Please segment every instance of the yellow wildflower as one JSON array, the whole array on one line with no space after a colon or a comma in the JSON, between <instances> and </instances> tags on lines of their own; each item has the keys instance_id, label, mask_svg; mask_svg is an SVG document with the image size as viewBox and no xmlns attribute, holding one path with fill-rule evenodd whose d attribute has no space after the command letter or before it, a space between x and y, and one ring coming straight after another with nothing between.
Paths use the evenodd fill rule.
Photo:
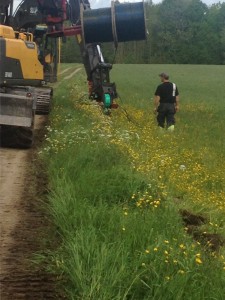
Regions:
<instances>
[{"instance_id":1,"label":"yellow wildflower","mask_svg":"<svg viewBox=\"0 0 225 300\"><path fill-rule=\"evenodd\" d=\"M168 276L165 277L166 280L170 280L170 277Z\"/></svg>"},{"instance_id":2,"label":"yellow wildflower","mask_svg":"<svg viewBox=\"0 0 225 300\"><path fill-rule=\"evenodd\" d=\"M174 259L173 261L175 265L176 263L177 265L178 261Z\"/></svg>"},{"instance_id":3,"label":"yellow wildflower","mask_svg":"<svg viewBox=\"0 0 225 300\"><path fill-rule=\"evenodd\" d=\"M195 262L198 264L202 264L202 260L198 257L196 257Z\"/></svg>"}]
</instances>

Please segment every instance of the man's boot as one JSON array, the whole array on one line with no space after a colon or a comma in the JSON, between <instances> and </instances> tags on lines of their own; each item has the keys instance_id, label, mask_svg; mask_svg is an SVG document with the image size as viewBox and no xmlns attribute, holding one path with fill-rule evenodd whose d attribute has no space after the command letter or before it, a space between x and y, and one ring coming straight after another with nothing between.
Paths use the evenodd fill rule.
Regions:
<instances>
[{"instance_id":1,"label":"man's boot","mask_svg":"<svg viewBox=\"0 0 225 300\"><path fill-rule=\"evenodd\" d=\"M168 128L168 131L172 132L173 130L174 132L175 126L174 125L170 125Z\"/></svg>"}]
</instances>

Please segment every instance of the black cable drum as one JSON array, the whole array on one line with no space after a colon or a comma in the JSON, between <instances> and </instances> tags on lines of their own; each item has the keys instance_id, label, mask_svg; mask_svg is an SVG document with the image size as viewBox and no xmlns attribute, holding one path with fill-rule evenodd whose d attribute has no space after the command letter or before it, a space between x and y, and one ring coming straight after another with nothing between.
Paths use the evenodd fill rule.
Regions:
<instances>
[{"instance_id":1,"label":"black cable drum","mask_svg":"<svg viewBox=\"0 0 225 300\"><path fill-rule=\"evenodd\" d=\"M143 2L139 2L137 3L127 3L120 5L116 4L115 7L115 18L116 28L117 38L118 42L121 42L137 40L142 40L146 39L146 31L145 26L144 9Z\"/></svg>"},{"instance_id":2,"label":"black cable drum","mask_svg":"<svg viewBox=\"0 0 225 300\"><path fill-rule=\"evenodd\" d=\"M111 8L103 8L101 9L96 9L84 10L83 13L83 25L82 23L84 38L86 43L110 42L113 41L112 27L112 23Z\"/></svg>"},{"instance_id":3,"label":"black cable drum","mask_svg":"<svg viewBox=\"0 0 225 300\"><path fill-rule=\"evenodd\" d=\"M85 42L88 43L115 42L113 43L137 40L142 40L146 39L146 32L144 10L144 2L131 3L117 4L113 2L112 4L112 8L107 8L88 10L83 10L82 21L82 29L84 37Z\"/></svg>"}]
</instances>

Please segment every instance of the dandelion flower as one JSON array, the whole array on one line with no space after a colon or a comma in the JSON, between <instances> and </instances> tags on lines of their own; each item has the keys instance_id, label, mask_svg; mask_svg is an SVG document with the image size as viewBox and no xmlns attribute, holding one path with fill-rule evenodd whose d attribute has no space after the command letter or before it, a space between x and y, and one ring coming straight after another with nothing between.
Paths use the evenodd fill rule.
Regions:
<instances>
[{"instance_id":1,"label":"dandelion flower","mask_svg":"<svg viewBox=\"0 0 225 300\"><path fill-rule=\"evenodd\" d=\"M195 262L198 264L202 264L202 260L198 257L196 257Z\"/></svg>"}]
</instances>

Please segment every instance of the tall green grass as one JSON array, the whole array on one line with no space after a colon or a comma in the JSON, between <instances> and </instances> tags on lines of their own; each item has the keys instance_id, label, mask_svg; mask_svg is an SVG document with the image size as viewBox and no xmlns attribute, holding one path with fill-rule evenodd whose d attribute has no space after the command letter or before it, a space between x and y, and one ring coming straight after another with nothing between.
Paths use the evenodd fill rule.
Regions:
<instances>
[{"instance_id":1,"label":"tall green grass","mask_svg":"<svg viewBox=\"0 0 225 300\"><path fill-rule=\"evenodd\" d=\"M86 94L85 76L82 71L69 81L63 81L57 87L46 141L40 151L40 158L46 162L50 189L46 207L51 217L54 228L57 233L57 248L46 250L45 257L49 271L59 275L62 280L62 287L67 298L88 300L129 299L140 300L149 299L164 300L215 299L224 300L225 290L224 250L212 254L187 234L178 211L179 204L170 196L177 193L171 189L171 193L160 200L160 206L157 201L160 192L156 178L161 174L159 170L151 171L147 174L136 170L133 166L133 161L128 152L115 143L108 143L111 133L124 138L127 120L116 118L116 111L110 118L101 114L100 110L88 101ZM223 114L225 109L222 98L224 68L217 66L203 66L115 65L112 76L116 82L121 96L120 105L127 109L128 113L135 111L148 111L152 119L152 99L158 80L158 74L164 70L170 73L180 90L181 96L181 111L177 117L177 137L158 136L157 128L149 133L155 135L155 143L162 139L167 143L180 143L176 150L178 156L189 149L197 154L205 147L213 152L205 159L208 166L221 163L225 155L224 142L222 138L224 121ZM134 201L138 195L142 198L151 197L156 201L140 210ZM148 153L137 139L135 146L144 162L144 153ZM215 210L214 217L218 213L220 232L224 227L224 222L221 218L221 212ZM139 118L139 134L148 122ZM189 210L194 202L185 202ZM49 236L50 241L55 242L55 236ZM215 78L216 74L220 79L220 84ZM161 145L157 151L164 151Z\"/></svg>"}]
</instances>

